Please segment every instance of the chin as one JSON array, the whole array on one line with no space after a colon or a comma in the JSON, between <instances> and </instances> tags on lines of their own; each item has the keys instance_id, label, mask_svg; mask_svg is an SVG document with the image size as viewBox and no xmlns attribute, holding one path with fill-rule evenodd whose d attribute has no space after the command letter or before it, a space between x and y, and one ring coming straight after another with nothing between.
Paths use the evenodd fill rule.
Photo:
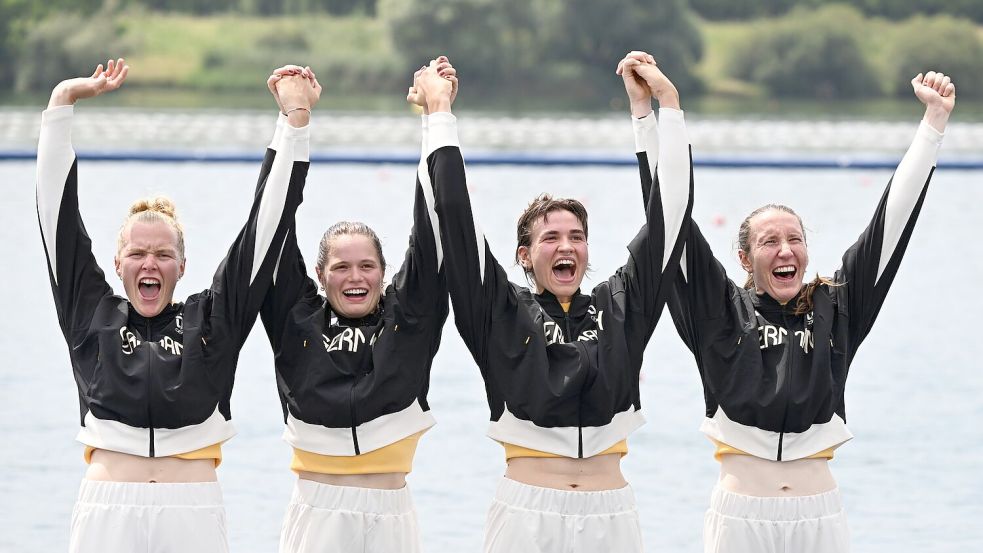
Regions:
<instances>
[{"instance_id":1,"label":"chin","mask_svg":"<svg viewBox=\"0 0 983 553\"><path fill-rule=\"evenodd\" d=\"M792 290L784 290L780 292L776 292L773 297L783 304L791 301L795 298L799 291L801 286Z\"/></svg>"}]
</instances>

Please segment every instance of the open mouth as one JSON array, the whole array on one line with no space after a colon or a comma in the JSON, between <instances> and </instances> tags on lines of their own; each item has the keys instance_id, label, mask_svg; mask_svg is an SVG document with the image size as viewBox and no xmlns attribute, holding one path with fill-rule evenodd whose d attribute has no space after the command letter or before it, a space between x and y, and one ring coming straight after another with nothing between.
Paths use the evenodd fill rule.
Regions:
<instances>
[{"instance_id":1,"label":"open mouth","mask_svg":"<svg viewBox=\"0 0 983 553\"><path fill-rule=\"evenodd\" d=\"M777 280L786 282L794 280L797 273L797 268L791 265L783 266L774 269L772 272L773 275Z\"/></svg>"},{"instance_id":2,"label":"open mouth","mask_svg":"<svg viewBox=\"0 0 983 553\"><path fill-rule=\"evenodd\" d=\"M352 288L341 291L347 300L356 302L364 300L368 294L368 289L364 288Z\"/></svg>"},{"instance_id":3,"label":"open mouth","mask_svg":"<svg viewBox=\"0 0 983 553\"><path fill-rule=\"evenodd\" d=\"M138 281L138 291L141 298L149 301L156 300L160 294L161 284L159 280L154 278L143 278Z\"/></svg>"},{"instance_id":4,"label":"open mouth","mask_svg":"<svg viewBox=\"0 0 983 553\"><path fill-rule=\"evenodd\" d=\"M574 280L576 273L576 262L572 259L564 258L556 261L552 268L553 275L559 282L571 282Z\"/></svg>"}]
</instances>

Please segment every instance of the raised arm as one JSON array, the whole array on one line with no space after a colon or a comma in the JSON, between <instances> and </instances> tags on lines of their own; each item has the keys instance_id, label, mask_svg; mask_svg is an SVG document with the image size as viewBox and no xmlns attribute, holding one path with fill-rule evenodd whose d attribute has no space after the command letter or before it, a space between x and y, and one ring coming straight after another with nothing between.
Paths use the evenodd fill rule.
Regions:
<instances>
[{"instance_id":1,"label":"raised arm","mask_svg":"<svg viewBox=\"0 0 983 553\"><path fill-rule=\"evenodd\" d=\"M457 133L456 119L451 112L455 89L454 82L443 77L438 69L441 59L433 61L418 79L417 86L424 94L429 112L428 121L428 169L435 199L435 211L439 218L439 233L444 254L443 264L458 330L479 366L483 368L486 355L488 329L493 313L497 310L516 308L516 299L504 270L495 259L473 215Z\"/></svg>"},{"instance_id":2,"label":"raised arm","mask_svg":"<svg viewBox=\"0 0 983 553\"><path fill-rule=\"evenodd\" d=\"M618 71L623 77L631 102L642 180L647 181L649 193L646 199L646 223L629 246L630 255L628 263L614 277L624 280L630 308L644 313L647 323L645 333L647 338L657 322L677 270L684 240L683 224L690 216L692 192L692 174L688 139L676 89L646 53L632 52L619 64ZM661 121L657 128L650 101L646 96L659 100ZM653 172L648 159L649 150L658 156Z\"/></svg>"},{"instance_id":3,"label":"raised arm","mask_svg":"<svg viewBox=\"0 0 983 553\"><path fill-rule=\"evenodd\" d=\"M309 165L309 125L311 110L319 98L321 88L310 69L287 65L272 76L269 83L281 110L273 140L267 150L249 217L214 276L212 290L222 307L221 314L229 318L237 332L236 341L243 342L253 324L275 275L282 269L287 274L299 264L303 271L302 259L280 261L281 253L296 251L294 215L301 201Z\"/></svg>"},{"instance_id":4,"label":"raised arm","mask_svg":"<svg viewBox=\"0 0 983 553\"><path fill-rule=\"evenodd\" d=\"M622 76L630 102L643 201L647 216L652 216L650 200L655 184L664 182L668 175L680 172L679 160L684 159L679 149L683 145L688 146L677 94L671 84L660 72L647 68L655 65L655 59L643 52L630 52L619 64L617 72ZM727 297L729 281L723 267L713 255L708 244L690 215L691 205L680 221L666 216L664 223L666 237L678 231L677 242L685 242L678 259L679 271L672 276L668 274L676 260L671 257L663 269L666 273L660 281L663 287L670 286L672 290L667 290L669 308L680 336L691 349L696 342L695 327L692 323L694 316L704 317L708 313L719 313ZM659 98L661 123L657 121L650 102L653 96ZM669 214L672 200L668 198L663 186L663 209ZM688 148L685 156L687 173L691 172ZM692 188L691 175L687 181L691 204ZM682 196L676 196L677 205L675 213L679 213ZM660 142L665 144L669 151L660 150Z\"/></svg>"},{"instance_id":5,"label":"raised arm","mask_svg":"<svg viewBox=\"0 0 983 553\"><path fill-rule=\"evenodd\" d=\"M955 86L947 75L930 71L924 75L920 74L911 81L915 95L925 106L925 113L913 141L888 184L871 221L858 240L844 255L837 280L845 283L850 315L852 346L856 347L869 332L896 274L924 200L935 166L945 127L955 102Z\"/></svg>"},{"instance_id":6,"label":"raised arm","mask_svg":"<svg viewBox=\"0 0 983 553\"><path fill-rule=\"evenodd\" d=\"M430 146L428 125L429 109L423 91L416 85L428 66L424 66L414 73L413 85L408 89L407 102L422 108L422 127L421 158L417 169L413 211L414 222L403 264L393 279L393 285L397 295L399 304L404 316L429 316L446 317L448 306L447 285L443 270L443 254L439 230L439 218L436 211L434 187L431 177L428 159L434 148ZM439 58L437 68L440 75L451 83L451 104L456 96L457 84L456 71L446 58Z\"/></svg>"},{"instance_id":7,"label":"raised arm","mask_svg":"<svg viewBox=\"0 0 983 553\"><path fill-rule=\"evenodd\" d=\"M643 208L647 208L655 172L651 163L658 161L659 141L657 123L651 102L652 92L645 80L634 70L639 64L656 62L652 56L643 52L633 51L619 62L616 73L621 75L628 95L636 146L636 155L639 162L640 180L642 192Z\"/></svg>"},{"instance_id":8,"label":"raised arm","mask_svg":"<svg viewBox=\"0 0 983 553\"><path fill-rule=\"evenodd\" d=\"M129 69L122 58L97 67L91 76L64 80L53 89L47 110L43 113L38 149L36 195L38 216L59 323L70 345L74 345L84 333L99 301L112 292L91 250L91 241L86 231L78 208L77 159L71 140L71 128L75 104L78 100L99 95L119 88L125 80Z\"/></svg>"}]
</instances>

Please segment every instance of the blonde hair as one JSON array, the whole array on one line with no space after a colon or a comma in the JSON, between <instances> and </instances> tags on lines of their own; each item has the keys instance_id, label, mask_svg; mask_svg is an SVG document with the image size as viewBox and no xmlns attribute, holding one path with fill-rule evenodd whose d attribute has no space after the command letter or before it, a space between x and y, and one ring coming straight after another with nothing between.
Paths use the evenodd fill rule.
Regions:
<instances>
[{"instance_id":1,"label":"blonde hair","mask_svg":"<svg viewBox=\"0 0 983 553\"><path fill-rule=\"evenodd\" d=\"M169 198L162 196L140 199L130 206L127 217L120 229L117 242L117 254L122 251L126 244L125 232L134 222L151 223L162 222L168 224L175 230L177 237L177 242L176 246L181 260L185 259L185 249L183 228L177 220L175 204Z\"/></svg>"},{"instance_id":2,"label":"blonde hair","mask_svg":"<svg viewBox=\"0 0 983 553\"><path fill-rule=\"evenodd\" d=\"M790 214L796 217L802 230L804 243L806 238L806 232L800 216L793 210L785 205L777 204L767 204L751 212L744 220L740 226L738 236L738 246L750 259L751 220L756 216L770 210L778 211ZM793 313L798 316L812 311L814 303L813 298L816 289L821 285L825 285L835 287L843 284L835 282L832 278L817 275L813 280L806 284L797 301ZM754 283L753 274L749 271L743 288L750 290L754 290Z\"/></svg>"}]
</instances>

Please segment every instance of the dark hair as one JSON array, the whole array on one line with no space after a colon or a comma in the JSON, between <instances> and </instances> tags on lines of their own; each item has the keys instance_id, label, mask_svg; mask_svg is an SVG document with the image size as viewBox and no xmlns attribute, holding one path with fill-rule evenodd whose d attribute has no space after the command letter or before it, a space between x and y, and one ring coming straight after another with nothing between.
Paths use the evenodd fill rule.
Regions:
<instances>
[{"instance_id":1,"label":"dark hair","mask_svg":"<svg viewBox=\"0 0 983 553\"><path fill-rule=\"evenodd\" d=\"M384 273L386 268L386 262L384 257L380 240L375 232L368 226L361 222L357 222L341 221L334 224L325 231L320 242L317 259L317 268L323 268L330 253L331 244L337 236L348 235L360 235L369 238L372 242Z\"/></svg>"},{"instance_id":2,"label":"dark hair","mask_svg":"<svg viewBox=\"0 0 983 553\"><path fill-rule=\"evenodd\" d=\"M585 239L588 234L588 218L586 208L579 200L567 198L554 198L550 195L544 193L534 199L527 207L520 216L517 223L517 244L515 256L515 263L520 264L518 249L523 246L531 247L532 228L535 222L541 218L545 219L552 212L563 210L569 211L576 216L583 228ZM532 267L523 267L527 278L534 273Z\"/></svg>"},{"instance_id":3,"label":"dark hair","mask_svg":"<svg viewBox=\"0 0 983 553\"><path fill-rule=\"evenodd\" d=\"M738 247L750 258L750 221L756 216L767 211L773 210L787 213L796 217L802 230L804 243L806 239L806 232L800 216L789 207L779 204L767 204L754 210L744 219L739 228L738 237ZM833 286L840 286L831 278L818 275L807 284L799 296L795 307L794 314L799 315L813 311L813 295L817 287L822 284ZM750 290L754 288L753 274L749 271L743 288Z\"/></svg>"}]
</instances>

